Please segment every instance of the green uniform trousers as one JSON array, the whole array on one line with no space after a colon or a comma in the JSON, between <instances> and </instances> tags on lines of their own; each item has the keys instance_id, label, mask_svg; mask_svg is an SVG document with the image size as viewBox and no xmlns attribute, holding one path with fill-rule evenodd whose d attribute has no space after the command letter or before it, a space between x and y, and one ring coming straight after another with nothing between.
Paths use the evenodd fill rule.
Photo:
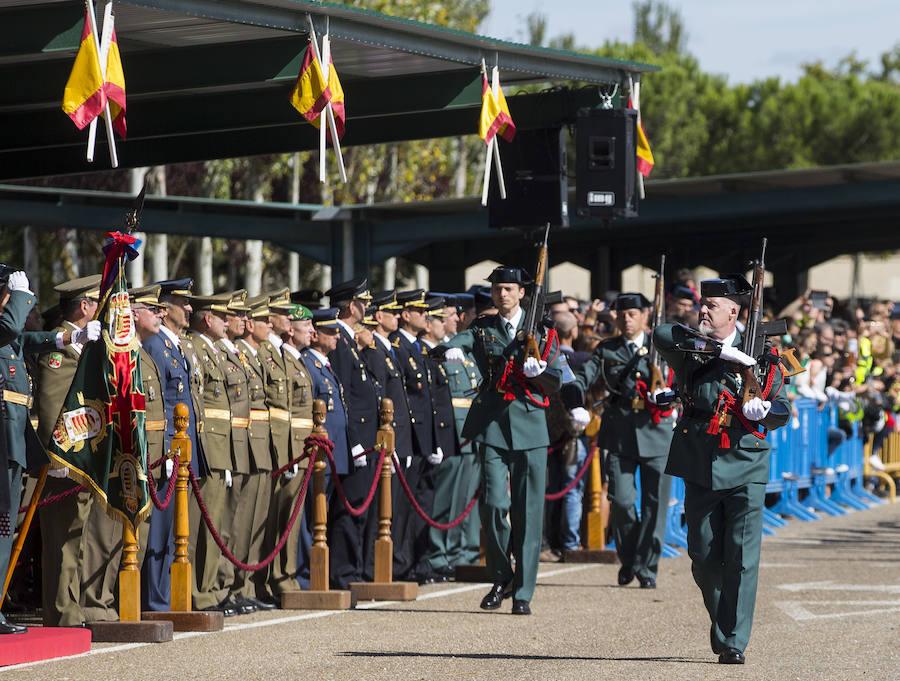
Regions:
<instances>
[{"instance_id":1,"label":"green uniform trousers","mask_svg":"<svg viewBox=\"0 0 900 681\"><path fill-rule=\"evenodd\" d=\"M685 481L685 514L688 533L688 552L692 561L692 574L701 591L715 634L724 645L744 651L749 640L756 599L765 492L765 483L751 483L727 490L715 491Z\"/></svg>"},{"instance_id":2,"label":"green uniform trousers","mask_svg":"<svg viewBox=\"0 0 900 681\"><path fill-rule=\"evenodd\" d=\"M226 546L236 558L246 563L246 557L237 548L238 537L247 531L242 525L249 525L250 518L238 515L238 510L241 500L241 496L246 487L246 476L241 474L232 472L231 486L226 486L225 495L225 509L221 525L218 529L221 538ZM220 558L217 571L216 586L217 590L232 594L236 593L235 584L236 574L238 569L223 553Z\"/></svg>"},{"instance_id":3,"label":"green uniform trousers","mask_svg":"<svg viewBox=\"0 0 900 681\"><path fill-rule=\"evenodd\" d=\"M9 537L0 537L0 574L5 577L9 562L15 533L16 517L17 510L21 501L22 485L22 477L23 469L19 464L13 461L9 461L8 469L6 472L10 495L10 519L12 527ZM4 619L0 613L0 622Z\"/></svg>"},{"instance_id":4,"label":"green uniform trousers","mask_svg":"<svg viewBox=\"0 0 900 681\"><path fill-rule=\"evenodd\" d=\"M189 557L193 571L192 595L193 609L200 610L217 605L227 599L228 592L217 585L218 568L221 552L203 520L197 499L192 493L189 504L189 520L190 540L188 545ZM208 475L198 481L199 488L210 518L217 531L221 527L226 505L226 488L223 471L211 470Z\"/></svg>"},{"instance_id":5,"label":"green uniform trousers","mask_svg":"<svg viewBox=\"0 0 900 681\"><path fill-rule=\"evenodd\" d=\"M479 447L482 464L483 491L479 510L485 537L486 564L491 580L495 583L513 583L513 599L531 601L535 589L541 544L547 461L546 447L519 451L499 449L481 443ZM514 574L510 562L510 551L515 559L516 567Z\"/></svg>"},{"instance_id":6,"label":"green uniform trousers","mask_svg":"<svg viewBox=\"0 0 900 681\"><path fill-rule=\"evenodd\" d=\"M304 466L293 478L289 479L282 473L275 482L269 512L266 540L266 552L272 551L286 530L301 488L306 469ZM300 586L297 580L298 567L297 558L301 518L298 516L282 549L272 562L269 579L269 587L273 595L278 596L286 592L299 591ZM300 505L304 504L301 498Z\"/></svg>"},{"instance_id":7,"label":"green uniform trousers","mask_svg":"<svg viewBox=\"0 0 900 681\"><path fill-rule=\"evenodd\" d=\"M42 624L47 627L78 626L85 620L81 610L82 552L82 535L94 500L89 492L79 492L37 510L40 523L42 551ZM70 479L47 476L42 496L47 498L69 491L78 484ZM15 497L14 506L19 501Z\"/></svg>"},{"instance_id":8,"label":"green uniform trousers","mask_svg":"<svg viewBox=\"0 0 900 681\"><path fill-rule=\"evenodd\" d=\"M110 517L99 503L92 503L84 529L82 549L82 568L81 601L84 620L88 622L103 621L118 621L118 580L122 551L123 527L122 523ZM149 527L145 522L138 527L139 550L138 565L142 565L143 553L140 549L143 533L143 545L146 549L146 537Z\"/></svg>"},{"instance_id":9,"label":"green uniform trousers","mask_svg":"<svg viewBox=\"0 0 900 681\"><path fill-rule=\"evenodd\" d=\"M456 499L456 494L460 485L460 476L462 465L462 456L449 456L438 466L435 477L434 501L432 511L432 518L439 522L447 523L455 519L457 515L453 512ZM439 530L433 527L429 529L429 548L428 561L432 569L436 571L448 571L456 564L451 561L451 547L460 542L457 536L462 532L461 525L447 530Z\"/></svg>"},{"instance_id":10,"label":"green uniform trousers","mask_svg":"<svg viewBox=\"0 0 900 681\"><path fill-rule=\"evenodd\" d=\"M609 478L608 497L610 504L610 527L619 559L623 566L630 566L639 578L656 578L665 536L666 517L672 477L664 474L667 457L640 458L622 457L611 453L608 458ZM636 472L639 468L640 474L640 519L636 509L637 497Z\"/></svg>"},{"instance_id":11,"label":"green uniform trousers","mask_svg":"<svg viewBox=\"0 0 900 681\"><path fill-rule=\"evenodd\" d=\"M248 483L247 501L248 505L247 512L252 514L252 523L249 540L248 563L255 564L260 562L269 555L274 546L268 544L270 533L268 529L270 508L274 489L274 484L270 476L271 471L263 470L250 475L251 479ZM258 597L263 598L270 595L268 581L271 570L271 565L252 573L240 593L246 597Z\"/></svg>"}]
</instances>

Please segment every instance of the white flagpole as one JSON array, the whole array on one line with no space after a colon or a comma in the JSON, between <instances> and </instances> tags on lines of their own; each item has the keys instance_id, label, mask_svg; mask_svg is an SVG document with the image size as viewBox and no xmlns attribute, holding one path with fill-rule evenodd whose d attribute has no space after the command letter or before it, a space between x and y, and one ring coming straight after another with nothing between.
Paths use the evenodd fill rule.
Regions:
<instances>
[{"instance_id":1,"label":"white flagpole","mask_svg":"<svg viewBox=\"0 0 900 681\"><path fill-rule=\"evenodd\" d=\"M346 183L347 179L345 168L334 116L332 104L329 102L326 107L326 115L332 139L332 145L334 149L338 163L340 177L342 183ZM325 55L325 69L326 79L330 66L331 57L330 48L330 38L327 32L322 40L323 42L323 55ZM322 132L322 140L326 136ZM324 125L319 127L324 131Z\"/></svg>"},{"instance_id":2,"label":"white flagpole","mask_svg":"<svg viewBox=\"0 0 900 681\"><path fill-rule=\"evenodd\" d=\"M104 19L104 33L98 45L97 40L97 25L93 0L86 0L88 15L95 41L101 72L105 87L106 69L106 54L108 54L112 31L112 1L106 5ZM111 167L118 168L118 162L109 104L107 100L105 107L105 122L107 133ZM92 163L94 154L94 145L96 138L96 118L91 124L88 143L87 160ZM105 43L105 49L101 48Z\"/></svg>"},{"instance_id":3,"label":"white flagpole","mask_svg":"<svg viewBox=\"0 0 900 681\"><path fill-rule=\"evenodd\" d=\"M341 180L342 182L346 183L346 172L344 167L343 158L340 146L331 106L330 102L326 105L324 113L332 133L332 140L338 162ZM323 71L323 75L327 78L328 71L326 65L322 60L311 15L307 14L307 19L310 32L310 45L313 50L314 56L318 60ZM324 132L320 132L320 181L325 183L324 166L325 151L321 141L324 139ZM320 131L324 129L325 121L322 120L322 114L320 114ZM327 34L323 39L323 49L325 46Z\"/></svg>"},{"instance_id":4,"label":"white flagpole","mask_svg":"<svg viewBox=\"0 0 900 681\"><path fill-rule=\"evenodd\" d=\"M330 107L330 102L326 104L326 109L319 115L319 149L320 153L319 166L319 175L320 183L326 183L326 176L327 132L326 127L327 113L325 113ZM323 36L322 41L320 66L327 86L329 71L328 53L330 50L330 46L325 36ZM316 44L316 37L312 35L313 44Z\"/></svg>"},{"instance_id":5,"label":"white flagpole","mask_svg":"<svg viewBox=\"0 0 900 681\"><path fill-rule=\"evenodd\" d=\"M637 112L637 124L639 128L642 124L640 110L640 82L634 82L629 74L629 84L632 100L632 106ZM642 201L645 197L644 177L636 167L638 196Z\"/></svg>"},{"instance_id":6,"label":"white flagpole","mask_svg":"<svg viewBox=\"0 0 900 681\"><path fill-rule=\"evenodd\" d=\"M499 145L495 135L493 142L493 155L497 168L497 177L499 185L500 195L501 199L505 200L507 198L499 149ZM499 93L500 89L499 78L499 68L495 65L492 70L492 93L499 103Z\"/></svg>"},{"instance_id":7,"label":"white flagpole","mask_svg":"<svg viewBox=\"0 0 900 681\"><path fill-rule=\"evenodd\" d=\"M481 202L483 206L487 206L488 200L488 192L491 170L492 148L496 140L495 135L487 145L485 155L482 197ZM486 66L483 58L481 64L483 76L486 78Z\"/></svg>"}]
</instances>

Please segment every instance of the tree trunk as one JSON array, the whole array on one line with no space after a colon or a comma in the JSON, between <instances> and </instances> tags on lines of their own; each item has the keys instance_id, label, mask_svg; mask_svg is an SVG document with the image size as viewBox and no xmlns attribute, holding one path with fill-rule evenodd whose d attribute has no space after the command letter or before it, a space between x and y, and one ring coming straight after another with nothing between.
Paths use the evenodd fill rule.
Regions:
<instances>
[{"instance_id":1,"label":"tree trunk","mask_svg":"<svg viewBox=\"0 0 900 681\"><path fill-rule=\"evenodd\" d=\"M384 264L384 271L383 286L385 290L395 289L396 285L396 276L397 262L396 257L389 257Z\"/></svg>"},{"instance_id":2,"label":"tree trunk","mask_svg":"<svg viewBox=\"0 0 900 681\"><path fill-rule=\"evenodd\" d=\"M244 288L246 288L248 297L256 296L261 293L262 283L262 250L263 242L260 240L247 240L245 245L247 257Z\"/></svg>"},{"instance_id":3,"label":"tree trunk","mask_svg":"<svg viewBox=\"0 0 900 681\"><path fill-rule=\"evenodd\" d=\"M168 279L168 256L167 249L168 243L166 234L154 234L150 240L148 246L151 262L152 281L163 281ZM152 181L153 193L159 196L167 196L166 171L166 166L154 166L150 171L150 177Z\"/></svg>"},{"instance_id":4,"label":"tree trunk","mask_svg":"<svg viewBox=\"0 0 900 681\"><path fill-rule=\"evenodd\" d=\"M195 262L195 272L196 276L195 289L199 295L213 295L213 258L212 239L209 237L201 237L197 246Z\"/></svg>"},{"instance_id":5,"label":"tree trunk","mask_svg":"<svg viewBox=\"0 0 900 681\"><path fill-rule=\"evenodd\" d=\"M419 264L415 264L415 274L416 288L428 289L429 285L429 273L426 266Z\"/></svg>"},{"instance_id":6,"label":"tree trunk","mask_svg":"<svg viewBox=\"0 0 900 681\"><path fill-rule=\"evenodd\" d=\"M38 300L40 297L40 279L39 275L40 267L40 260L38 250L38 242L37 229L32 226L25 226L23 232L23 256L25 272L29 275L29 281L31 289Z\"/></svg>"}]
</instances>

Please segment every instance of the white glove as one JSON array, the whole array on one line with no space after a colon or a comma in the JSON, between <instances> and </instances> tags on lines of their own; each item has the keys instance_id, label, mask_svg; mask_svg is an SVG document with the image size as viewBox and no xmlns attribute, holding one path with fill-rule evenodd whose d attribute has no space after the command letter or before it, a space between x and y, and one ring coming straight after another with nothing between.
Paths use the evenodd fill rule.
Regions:
<instances>
[{"instance_id":1,"label":"white glove","mask_svg":"<svg viewBox=\"0 0 900 681\"><path fill-rule=\"evenodd\" d=\"M742 413L748 420L755 421L760 421L769 413L771 406L771 401L764 401L759 398L753 398L745 403L742 408Z\"/></svg>"},{"instance_id":2,"label":"white glove","mask_svg":"<svg viewBox=\"0 0 900 681\"><path fill-rule=\"evenodd\" d=\"M98 340L101 336L102 326L100 321L94 320L89 322L83 327L72 332L71 339L72 343L83 344L87 342Z\"/></svg>"},{"instance_id":3,"label":"white glove","mask_svg":"<svg viewBox=\"0 0 900 681\"><path fill-rule=\"evenodd\" d=\"M733 346L722 345L718 354L720 358L740 364L743 366L749 367L753 366L757 363L755 359L747 355L737 348Z\"/></svg>"},{"instance_id":4,"label":"white glove","mask_svg":"<svg viewBox=\"0 0 900 681\"><path fill-rule=\"evenodd\" d=\"M576 407L568 411L571 417L579 426L583 428L587 426L591 419L590 412L583 407Z\"/></svg>"},{"instance_id":5,"label":"white glove","mask_svg":"<svg viewBox=\"0 0 900 681\"><path fill-rule=\"evenodd\" d=\"M225 470L224 475L225 483L227 488L231 488L233 483L232 474L230 470Z\"/></svg>"},{"instance_id":6,"label":"white glove","mask_svg":"<svg viewBox=\"0 0 900 681\"><path fill-rule=\"evenodd\" d=\"M411 465L412 460L412 456L407 456L406 459L405 467L408 469Z\"/></svg>"},{"instance_id":7,"label":"white glove","mask_svg":"<svg viewBox=\"0 0 900 681\"><path fill-rule=\"evenodd\" d=\"M428 462L433 465L439 465L443 460L443 453L441 447L437 447L436 452L431 454L427 457Z\"/></svg>"},{"instance_id":8,"label":"white glove","mask_svg":"<svg viewBox=\"0 0 900 681\"><path fill-rule=\"evenodd\" d=\"M397 457L396 450L394 450L391 455L391 473L392 475L396 474L395 460Z\"/></svg>"},{"instance_id":9,"label":"white glove","mask_svg":"<svg viewBox=\"0 0 900 681\"><path fill-rule=\"evenodd\" d=\"M365 451L361 444L356 444L351 450L351 454L354 458L353 459L354 466L357 468L366 467L367 465L367 460L366 456L356 456Z\"/></svg>"},{"instance_id":10,"label":"white glove","mask_svg":"<svg viewBox=\"0 0 900 681\"><path fill-rule=\"evenodd\" d=\"M62 479L68 477L68 473L69 471L68 467L64 467L60 468L52 468L48 470L47 474L51 477Z\"/></svg>"},{"instance_id":11,"label":"white glove","mask_svg":"<svg viewBox=\"0 0 900 681\"><path fill-rule=\"evenodd\" d=\"M299 468L298 464L294 464L292 468L293 469L289 469L283 473L286 480L291 480L297 476Z\"/></svg>"},{"instance_id":12,"label":"white glove","mask_svg":"<svg viewBox=\"0 0 900 681\"><path fill-rule=\"evenodd\" d=\"M546 369L547 365L546 361L542 360L538 360L532 357L527 357L523 365L523 372L527 378L534 378L540 374Z\"/></svg>"},{"instance_id":13,"label":"white glove","mask_svg":"<svg viewBox=\"0 0 900 681\"><path fill-rule=\"evenodd\" d=\"M27 293L31 293L30 286L27 275L24 271L17 271L10 274L8 278L7 286L10 291L22 291Z\"/></svg>"},{"instance_id":14,"label":"white glove","mask_svg":"<svg viewBox=\"0 0 900 681\"><path fill-rule=\"evenodd\" d=\"M165 464L166 477L167 479L171 477L173 473L174 469L174 460L170 459L166 459Z\"/></svg>"},{"instance_id":15,"label":"white glove","mask_svg":"<svg viewBox=\"0 0 900 681\"><path fill-rule=\"evenodd\" d=\"M457 362L459 363L464 362L465 357L463 351L458 348L448 348L444 356L444 360L448 362Z\"/></svg>"}]
</instances>

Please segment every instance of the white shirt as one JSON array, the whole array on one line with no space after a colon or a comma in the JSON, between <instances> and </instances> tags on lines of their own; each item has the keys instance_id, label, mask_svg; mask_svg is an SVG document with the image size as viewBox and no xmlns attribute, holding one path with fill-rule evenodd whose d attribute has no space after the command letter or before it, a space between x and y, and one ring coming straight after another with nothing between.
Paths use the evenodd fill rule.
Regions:
<instances>
[{"instance_id":1,"label":"white shirt","mask_svg":"<svg viewBox=\"0 0 900 681\"><path fill-rule=\"evenodd\" d=\"M317 350L311 347L308 349L315 359L316 359L324 366L330 367L330 362L327 357Z\"/></svg>"},{"instance_id":2,"label":"white shirt","mask_svg":"<svg viewBox=\"0 0 900 681\"><path fill-rule=\"evenodd\" d=\"M300 352L296 348L286 343L282 345L282 351L288 351L295 359L300 360Z\"/></svg>"},{"instance_id":3,"label":"white shirt","mask_svg":"<svg viewBox=\"0 0 900 681\"><path fill-rule=\"evenodd\" d=\"M176 334L171 329L164 325L160 325L160 329L167 337L171 341L175 344L175 346L180 348L180 340Z\"/></svg>"},{"instance_id":4,"label":"white shirt","mask_svg":"<svg viewBox=\"0 0 900 681\"><path fill-rule=\"evenodd\" d=\"M240 341L245 348L255 357L256 357L258 353L257 349L250 345L251 344L245 341L246 340L241 339Z\"/></svg>"},{"instance_id":5,"label":"white shirt","mask_svg":"<svg viewBox=\"0 0 900 681\"><path fill-rule=\"evenodd\" d=\"M511 339L515 334L522 316L524 313L520 305L511 318L506 318L500 315L501 320L505 323L502 325ZM511 330L505 324L511 324Z\"/></svg>"},{"instance_id":6,"label":"white shirt","mask_svg":"<svg viewBox=\"0 0 900 681\"><path fill-rule=\"evenodd\" d=\"M736 338L738 331L737 327L728 337L727 337L721 342L725 346L732 346Z\"/></svg>"},{"instance_id":7,"label":"white shirt","mask_svg":"<svg viewBox=\"0 0 900 681\"><path fill-rule=\"evenodd\" d=\"M422 336L419 340L426 345L428 349L432 349L437 345L427 340L423 337Z\"/></svg>"},{"instance_id":8,"label":"white shirt","mask_svg":"<svg viewBox=\"0 0 900 681\"><path fill-rule=\"evenodd\" d=\"M414 344L418 339L418 338L402 328L398 330L409 342Z\"/></svg>"},{"instance_id":9,"label":"white shirt","mask_svg":"<svg viewBox=\"0 0 900 681\"><path fill-rule=\"evenodd\" d=\"M239 353L236 347L227 337L222 337L224 338L220 339L222 343L231 353L235 354Z\"/></svg>"},{"instance_id":10,"label":"white shirt","mask_svg":"<svg viewBox=\"0 0 900 681\"><path fill-rule=\"evenodd\" d=\"M626 344L633 353L640 349L644 345L645 339L645 333L642 331L635 339L631 340L626 340Z\"/></svg>"},{"instance_id":11,"label":"white shirt","mask_svg":"<svg viewBox=\"0 0 900 681\"><path fill-rule=\"evenodd\" d=\"M386 350L390 353L392 347L390 341L385 337L373 331L373 336L381 342Z\"/></svg>"},{"instance_id":12,"label":"white shirt","mask_svg":"<svg viewBox=\"0 0 900 681\"><path fill-rule=\"evenodd\" d=\"M344 321L340 319L337 319L338 324L339 324L347 331L351 338L355 338L356 335L353 329Z\"/></svg>"},{"instance_id":13,"label":"white shirt","mask_svg":"<svg viewBox=\"0 0 900 681\"><path fill-rule=\"evenodd\" d=\"M273 333L269 333L268 338L269 342L274 346L279 353L280 356L283 356L281 348L283 344L282 338Z\"/></svg>"},{"instance_id":14,"label":"white shirt","mask_svg":"<svg viewBox=\"0 0 900 681\"><path fill-rule=\"evenodd\" d=\"M202 340L207 344L214 354L218 354L218 349L214 345L213 341L204 334L198 334Z\"/></svg>"}]
</instances>

